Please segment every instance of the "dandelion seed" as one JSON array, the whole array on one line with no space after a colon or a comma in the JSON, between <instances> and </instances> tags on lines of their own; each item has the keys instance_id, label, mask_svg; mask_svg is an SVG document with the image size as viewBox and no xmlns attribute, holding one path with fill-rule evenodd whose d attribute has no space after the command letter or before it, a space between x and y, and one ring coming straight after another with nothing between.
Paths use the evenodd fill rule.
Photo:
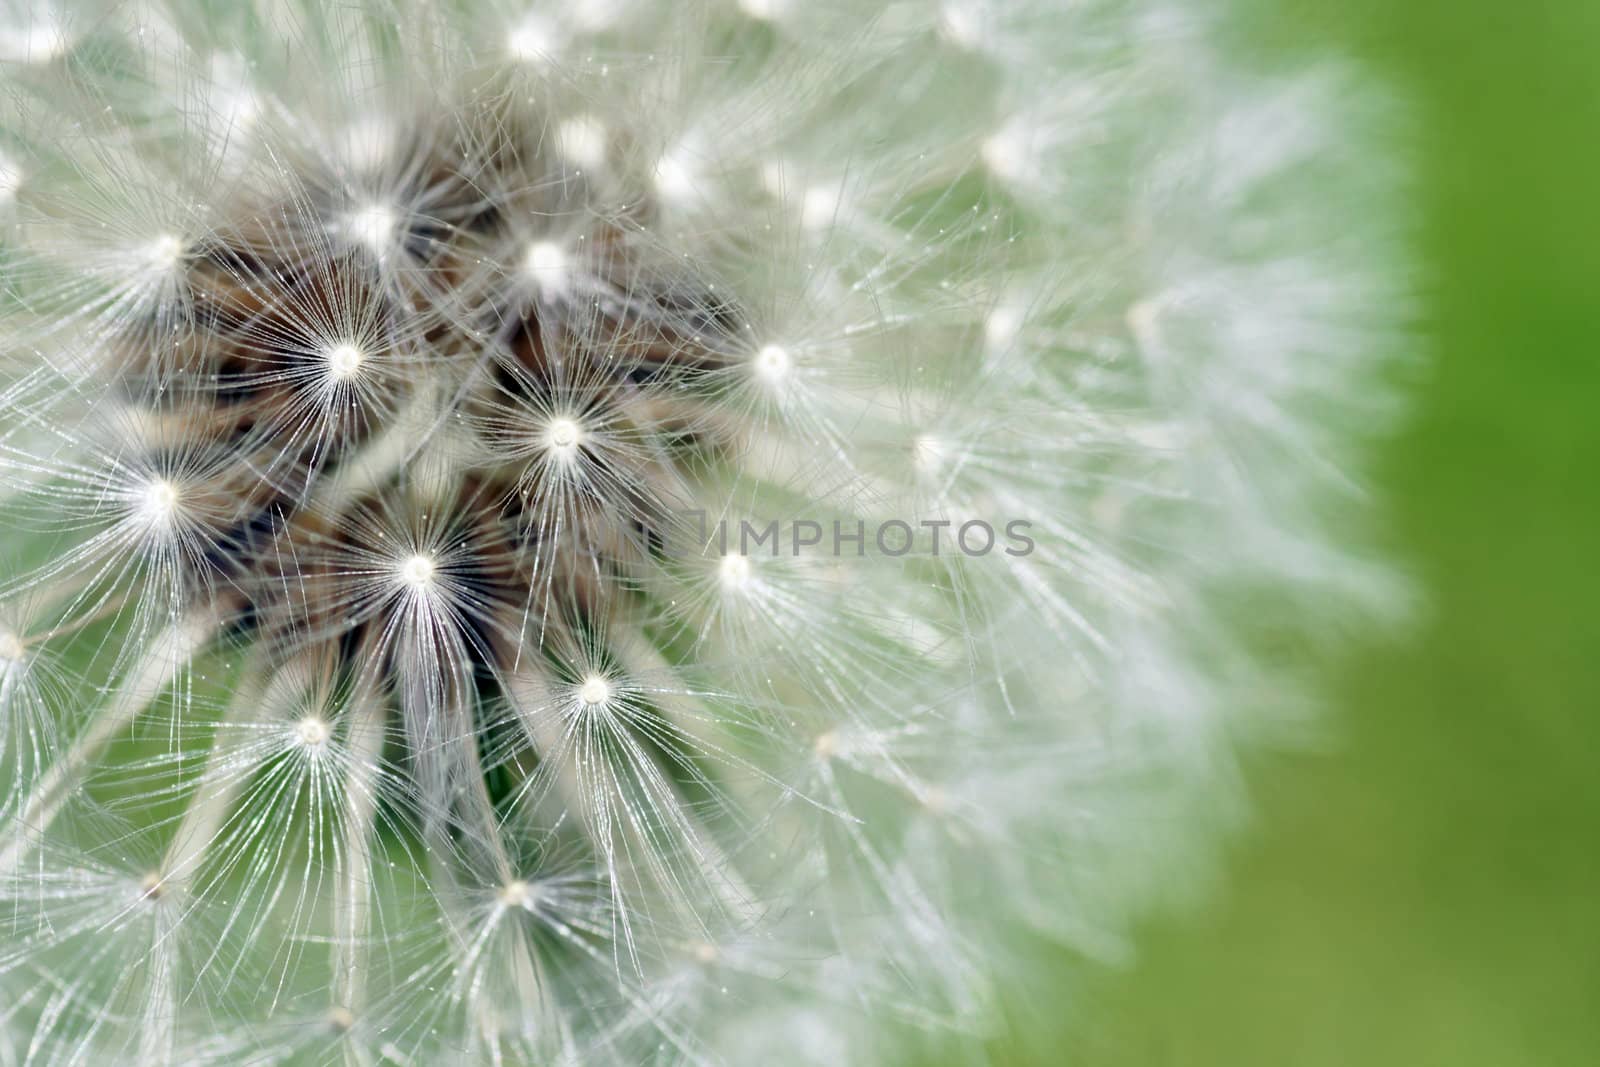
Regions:
<instances>
[{"instance_id":1,"label":"dandelion seed","mask_svg":"<svg viewBox=\"0 0 1600 1067\"><path fill-rule=\"evenodd\" d=\"M1398 213L1359 108L1376 90L1343 73L1247 76L1185 0L890 3L879 11L787 0L289 4L253 0L225 19L153 0L133 5L12 5L0 19L0 184L7 300L0 303L0 945L4 1038L27 1063L427 1063L864 1062L920 1056L916 1027L981 1061L1011 932L1109 955L1153 887L1205 861L1209 826L1234 816L1233 749L1299 690L1226 610L1241 589L1298 639L1382 623L1398 599L1386 568L1353 550L1355 431L1390 418L1387 323L1405 320L1384 223Z\"/></svg>"}]
</instances>

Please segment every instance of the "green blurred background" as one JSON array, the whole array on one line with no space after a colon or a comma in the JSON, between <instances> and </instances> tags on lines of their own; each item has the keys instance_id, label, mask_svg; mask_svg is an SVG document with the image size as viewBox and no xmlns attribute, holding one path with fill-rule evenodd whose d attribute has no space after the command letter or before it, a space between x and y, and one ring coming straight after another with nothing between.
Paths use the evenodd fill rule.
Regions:
<instances>
[{"instance_id":1,"label":"green blurred background","mask_svg":"<svg viewBox=\"0 0 1600 1067\"><path fill-rule=\"evenodd\" d=\"M1035 1033L1007 1045L1009 1062L1164 1065L1600 1065L1600 320L1600 0L1319 0L1315 3L1259 0L1243 29L1275 64L1334 51L1354 52L1413 101L1418 141L1417 221L1422 245L1423 340L1431 360L1414 420L1383 457L1377 481L1388 498L1391 540L1419 578L1430 608L1418 634L1395 646L1365 648L1330 680L1335 742L1319 753L1256 760L1250 775L1259 824L1232 849L1227 890L1197 914L1156 918L1139 933L1137 964L1073 992L1088 1044L1075 1032L1070 1058Z\"/></svg>"}]
</instances>

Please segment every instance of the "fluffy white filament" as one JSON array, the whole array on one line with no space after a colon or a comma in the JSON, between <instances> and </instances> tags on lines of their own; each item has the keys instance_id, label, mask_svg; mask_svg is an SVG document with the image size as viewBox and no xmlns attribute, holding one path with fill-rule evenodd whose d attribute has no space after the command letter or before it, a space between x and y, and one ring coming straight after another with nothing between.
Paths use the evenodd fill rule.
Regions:
<instances>
[{"instance_id":1,"label":"fluffy white filament","mask_svg":"<svg viewBox=\"0 0 1600 1067\"><path fill-rule=\"evenodd\" d=\"M1360 445L1394 413L1378 354L1403 311L1386 223L1395 214L1370 85L1332 66L1278 79L1241 68L1188 0L530 2L190 5L12 4L0 21L0 804L0 1063L865 1063L985 1054L1020 940L1105 958L1162 886L1197 882L1237 810L1232 749L1305 713L1299 680L1272 650L1384 619L1398 601L1389 572L1359 552Z\"/></svg>"}]
</instances>

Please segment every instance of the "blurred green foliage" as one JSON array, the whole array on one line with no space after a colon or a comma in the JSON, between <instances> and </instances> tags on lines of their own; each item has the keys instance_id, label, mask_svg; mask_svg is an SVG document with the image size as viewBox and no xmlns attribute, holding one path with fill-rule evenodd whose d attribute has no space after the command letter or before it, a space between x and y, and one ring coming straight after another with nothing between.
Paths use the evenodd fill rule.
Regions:
<instances>
[{"instance_id":1,"label":"blurred green foliage","mask_svg":"<svg viewBox=\"0 0 1600 1067\"><path fill-rule=\"evenodd\" d=\"M1418 633L1342 663L1330 685L1335 739L1324 752L1255 760L1250 779L1260 822L1233 850L1227 891L1198 914L1157 918L1139 934L1137 964L1074 991L1074 1056L1050 1050L1056 1035L1023 1026L1002 1056L1010 1062L1154 1067L1378 1065L1590 1065L1600 1061L1600 2L1581 0L1506 3L1495 0L1257 0L1241 31L1274 63L1351 50L1412 100L1417 156L1416 221L1421 253L1419 347L1431 362L1414 386L1419 409L1378 470L1396 552L1417 575L1428 609Z\"/></svg>"}]
</instances>

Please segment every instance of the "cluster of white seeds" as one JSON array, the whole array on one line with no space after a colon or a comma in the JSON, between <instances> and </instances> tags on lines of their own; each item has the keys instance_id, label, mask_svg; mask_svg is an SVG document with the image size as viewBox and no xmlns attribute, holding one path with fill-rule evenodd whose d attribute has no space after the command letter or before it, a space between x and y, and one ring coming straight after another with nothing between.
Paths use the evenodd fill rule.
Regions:
<instances>
[{"instance_id":1,"label":"cluster of white seeds","mask_svg":"<svg viewBox=\"0 0 1600 1067\"><path fill-rule=\"evenodd\" d=\"M1302 714L1294 650L1390 607L1389 576L1356 554L1355 448L1391 414L1377 372L1397 303L1384 227L1390 193L1359 92L1332 69L1269 80L1231 67L1184 0L585 0L27 0L0 8L0 1063L195 1064L910 1063L982 1049L1037 942L1115 958L1130 916L1203 878L1212 835L1236 816L1231 754ZM1027 531L1005 551L957 551L972 528ZM864 529L913 533L915 548L878 552Z\"/></svg>"}]
</instances>

